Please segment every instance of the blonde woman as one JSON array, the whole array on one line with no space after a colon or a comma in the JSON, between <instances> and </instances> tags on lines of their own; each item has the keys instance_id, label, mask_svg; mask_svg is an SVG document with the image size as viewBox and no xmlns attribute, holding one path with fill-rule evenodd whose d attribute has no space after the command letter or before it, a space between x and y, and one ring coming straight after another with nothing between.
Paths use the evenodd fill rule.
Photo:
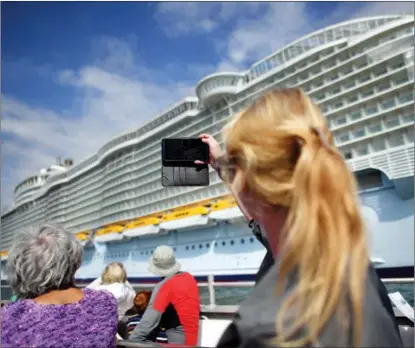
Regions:
<instances>
[{"instance_id":1,"label":"blonde woman","mask_svg":"<svg viewBox=\"0 0 415 348\"><path fill-rule=\"evenodd\" d=\"M118 306L118 314L120 320L123 317L127 310L131 308L134 304L135 292L131 285L127 280L127 274L125 268L122 263L118 262L114 262L107 265L104 270L101 276L89 285L88 284L87 288L98 290L106 290L112 294L117 300Z\"/></svg>"},{"instance_id":2,"label":"blonde woman","mask_svg":"<svg viewBox=\"0 0 415 348\"><path fill-rule=\"evenodd\" d=\"M284 89L270 92L233 119L224 130L225 155L217 158L219 150L209 136L201 135L211 148L211 161L248 215L258 222L265 234L275 259L275 263L241 306L235 319L221 339L218 347L303 347L307 346L344 347L398 347L402 345L391 319L381 302L373 278L368 277L369 259L363 222L359 212L356 194L357 189L355 181L342 156L333 144L332 136L318 107L298 89Z\"/></svg>"}]
</instances>

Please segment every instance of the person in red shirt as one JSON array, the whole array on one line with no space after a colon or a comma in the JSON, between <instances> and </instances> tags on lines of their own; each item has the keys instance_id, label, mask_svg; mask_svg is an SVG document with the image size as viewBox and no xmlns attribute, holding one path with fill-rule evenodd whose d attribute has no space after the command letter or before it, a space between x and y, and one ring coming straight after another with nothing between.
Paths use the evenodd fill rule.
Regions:
<instances>
[{"instance_id":1,"label":"person in red shirt","mask_svg":"<svg viewBox=\"0 0 415 348\"><path fill-rule=\"evenodd\" d=\"M128 339L135 342L147 342L151 340L150 336L153 330L160 325L165 330L169 344L181 344L193 346L197 345L198 338L200 311L200 297L197 283L194 277L188 272L181 272L181 264L176 261L173 250L167 246L160 246L154 250L149 262L148 271L163 278L156 286L153 291L147 308L141 320Z\"/></svg>"}]
</instances>

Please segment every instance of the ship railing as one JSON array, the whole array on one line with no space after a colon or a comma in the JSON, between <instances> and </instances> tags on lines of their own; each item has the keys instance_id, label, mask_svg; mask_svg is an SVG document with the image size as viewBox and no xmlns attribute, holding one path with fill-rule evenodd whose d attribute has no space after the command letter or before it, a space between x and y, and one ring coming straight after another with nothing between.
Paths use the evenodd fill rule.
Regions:
<instances>
[{"instance_id":1,"label":"ship railing","mask_svg":"<svg viewBox=\"0 0 415 348\"><path fill-rule=\"evenodd\" d=\"M251 288L255 285L255 281L229 281L223 282L219 281L215 281L215 276L211 274L212 275L208 275L207 282L199 282L197 286L204 288L208 288L209 296L209 301L208 305L204 305L205 309L212 308L217 308L216 301L216 295L215 288ZM383 283L388 284L394 283L395 284L409 284L414 283L414 278L385 278L381 279ZM135 284L133 283L132 285L137 287L150 288L154 287L157 284L149 284L144 285L139 283ZM223 306L226 307L231 307L229 306Z\"/></svg>"},{"instance_id":2,"label":"ship railing","mask_svg":"<svg viewBox=\"0 0 415 348\"><path fill-rule=\"evenodd\" d=\"M207 282L199 282L198 286L202 288L208 288L209 296L209 303L201 306L209 312L209 308L223 308L224 312L229 312L234 310L235 306L231 305L216 305L216 297L215 288L232 288L230 287L238 288L251 288L255 285L255 281L232 281L228 282L215 281L215 276L211 274L207 278ZM388 284L409 284L414 283L414 278L385 278L381 279L383 283ZM138 283L132 282L132 286L140 288L152 288L156 286L156 284L148 284ZM5 304L11 301L8 300L2 300L0 304ZM81 285L82 287L85 285Z\"/></svg>"}]
</instances>

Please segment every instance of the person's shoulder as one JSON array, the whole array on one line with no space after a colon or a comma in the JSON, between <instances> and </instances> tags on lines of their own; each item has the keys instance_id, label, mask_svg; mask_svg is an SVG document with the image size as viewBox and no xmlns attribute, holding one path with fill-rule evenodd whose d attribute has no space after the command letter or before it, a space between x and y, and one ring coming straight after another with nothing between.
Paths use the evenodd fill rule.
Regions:
<instances>
[{"instance_id":1,"label":"person's shoulder","mask_svg":"<svg viewBox=\"0 0 415 348\"><path fill-rule=\"evenodd\" d=\"M182 272L177 275L180 276L188 280L193 282L197 282L196 278L190 273L188 272Z\"/></svg>"},{"instance_id":2,"label":"person's shoulder","mask_svg":"<svg viewBox=\"0 0 415 348\"><path fill-rule=\"evenodd\" d=\"M21 300L11 303L9 303L2 307L0 311L0 318L2 319L3 323L8 321L8 318L13 318L13 320L24 317L29 311L30 304L29 301L25 300Z\"/></svg>"},{"instance_id":3,"label":"person's shoulder","mask_svg":"<svg viewBox=\"0 0 415 348\"><path fill-rule=\"evenodd\" d=\"M113 294L107 290L102 289L102 290L83 289L84 294L87 298L87 303L95 305L98 305L109 309L114 308L117 310L118 304L117 305L117 300Z\"/></svg>"}]
</instances>

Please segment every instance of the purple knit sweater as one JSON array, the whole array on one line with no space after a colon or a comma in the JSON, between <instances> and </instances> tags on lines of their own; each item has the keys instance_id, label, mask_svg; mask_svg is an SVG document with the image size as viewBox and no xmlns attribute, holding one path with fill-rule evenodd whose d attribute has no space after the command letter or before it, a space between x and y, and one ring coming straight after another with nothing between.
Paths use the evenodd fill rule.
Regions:
<instances>
[{"instance_id":1,"label":"purple knit sweater","mask_svg":"<svg viewBox=\"0 0 415 348\"><path fill-rule=\"evenodd\" d=\"M41 305L32 300L21 300L7 305L1 309L2 347L53 347L84 348L95 347L100 348L115 347L118 317L116 300L109 292L84 289L84 297L77 303L61 305Z\"/></svg>"}]
</instances>

